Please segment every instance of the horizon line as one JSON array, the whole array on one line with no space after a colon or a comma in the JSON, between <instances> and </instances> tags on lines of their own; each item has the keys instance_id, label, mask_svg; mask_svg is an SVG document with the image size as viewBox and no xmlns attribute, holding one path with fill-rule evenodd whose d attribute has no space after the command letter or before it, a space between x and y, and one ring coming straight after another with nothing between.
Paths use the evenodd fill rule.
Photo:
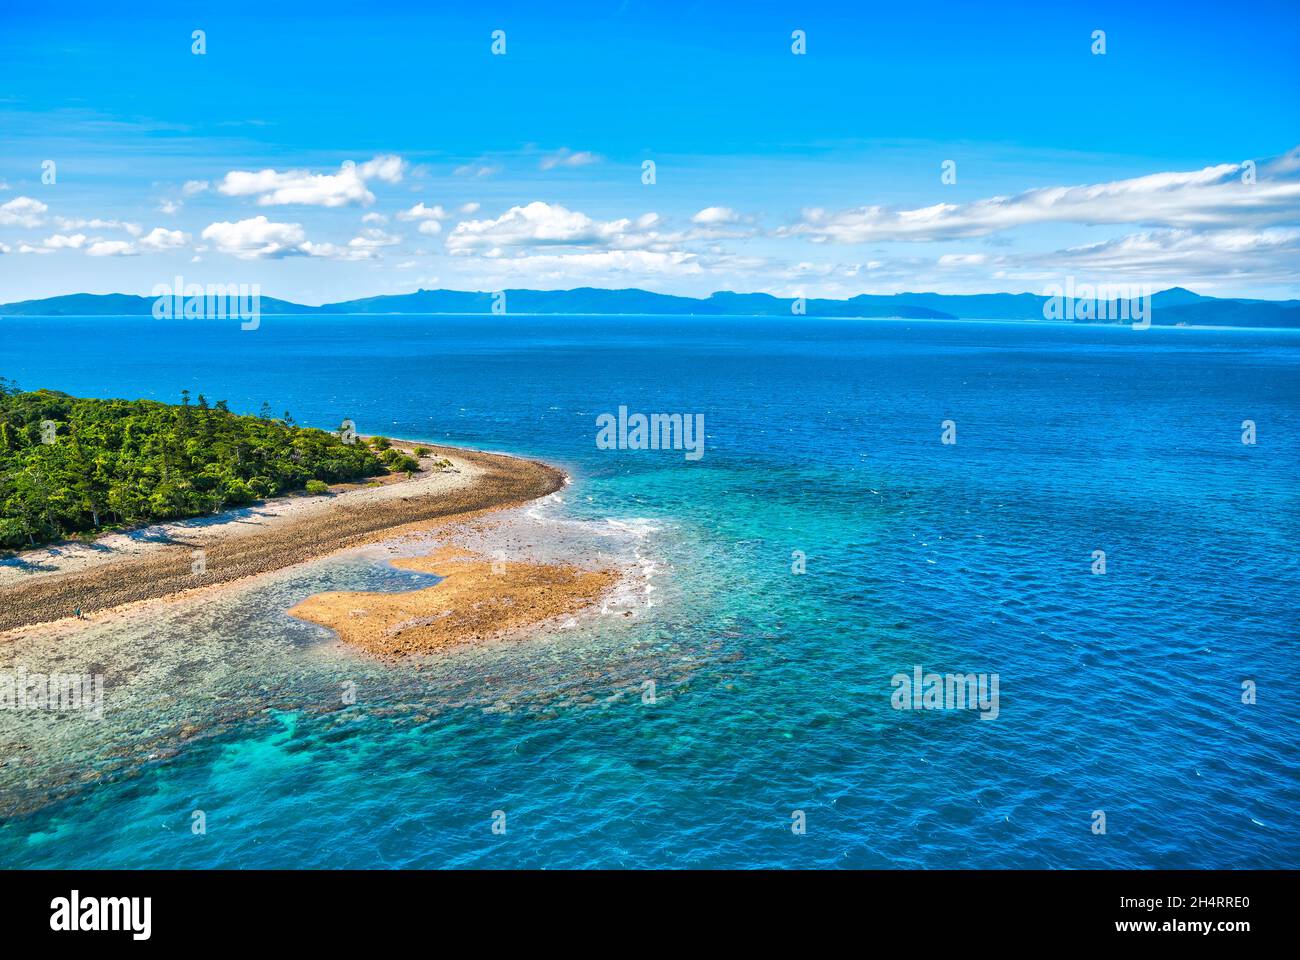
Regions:
<instances>
[{"instance_id":1,"label":"horizon line","mask_svg":"<svg viewBox=\"0 0 1300 960\"><path fill-rule=\"evenodd\" d=\"M752 297L767 297L775 301L847 303L862 298L878 298L891 299L909 297L967 298L984 297L1029 297L1048 300L1054 295L1045 293L1000 291L990 291L975 293L944 293L921 290L880 293L864 292L841 298L782 295L763 291L744 291L720 289L703 296L669 293L638 287L594 287L589 285L563 288L509 287L492 290L473 290L449 288L421 288L398 293L381 293L315 304L264 294L269 299L300 307L322 308L365 301L438 293L489 296L505 293L563 294L589 291L604 293L636 293L676 300L687 300L705 303L721 295ZM1295 298L1278 300L1255 297L1223 297L1201 293L1179 284L1125 298L1115 294L1110 300L1135 299L1141 296L1154 296L1177 291L1188 293L1203 300L1273 304L1298 303ZM96 293L80 290L0 303L0 308L35 303L69 297L134 297L147 300L166 295L151 292L147 294L119 291ZM1111 292L1114 288L1135 285L1110 283L1080 285L1094 287L1098 293ZM240 284L204 283L203 287L220 286L238 289ZM1091 298L1069 297L1065 299L1104 299L1099 296ZM248 287L261 284L242 284Z\"/></svg>"}]
</instances>

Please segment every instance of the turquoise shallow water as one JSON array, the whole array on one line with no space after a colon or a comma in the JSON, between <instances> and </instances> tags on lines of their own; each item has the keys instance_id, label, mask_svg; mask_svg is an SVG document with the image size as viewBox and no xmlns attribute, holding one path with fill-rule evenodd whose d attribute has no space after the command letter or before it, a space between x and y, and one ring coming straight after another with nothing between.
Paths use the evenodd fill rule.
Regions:
<instances>
[{"instance_id":1,"label":"turquoise shallow water","mask_svg":"<svg viewBox=\"0 0 1300 960\"><path fill-rule=\"evenodd\" d=\"M0 654L0 665L104 665L111 691L105 720L0 714L0 864L26 866L503 866L1294 867L1300 864L1297 625L1300 334L1268 331L1146 330L1061 325L608 317L264 317L261 330L123 318L8 319L0 371L28 388L174 400L184 388L251 413L264 401L325 428L351 416L360 430L537 455L567 467L574 484L509 521L514 539L608 553L640 571L626 605L526 643L431 661L418 672L365 663L281 611L320 588L414 586L379 555L343 557L278 576L252 590L128 625L92 629L73 649L46 643ZM595 417L622 404L634 411L705 414L705 456L596 449ZM999 674L1000 712L893 710L890 677L914 669ZM957 445L939 442L944 419L957 422ZM1244 419L1258 424L1258 444L1240 443ZM338 702L344 681L357 683L357 704ZM1240 702L1244 679L1257 683L1258 703ZM1107 552L1106 575L1090 573L1095 549ZM207 834L189 832L196 809L207 814ZM1106 811L1107 834L1092 834L1093 811ZM792 811L804 811L807 834L791 832ZM807 573L790 572L794 550L806 554ZM657 703L643 703L644 681L656 682ZM496 810L506 813L506 834L491 832Z\"/></svg>"}]
</instances>

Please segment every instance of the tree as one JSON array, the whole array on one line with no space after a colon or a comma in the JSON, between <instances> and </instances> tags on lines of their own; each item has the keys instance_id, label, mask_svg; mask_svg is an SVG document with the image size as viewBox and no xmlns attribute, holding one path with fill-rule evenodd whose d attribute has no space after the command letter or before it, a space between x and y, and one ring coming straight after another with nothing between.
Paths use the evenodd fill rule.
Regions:
<instances>
[{"instance_id":1,"label":"tree","mask_svg":"<svg viewBox=\"0 0 1300 960\"><path fill-rule=\"evenodd\" d=\"M100 530L111 523L118 525L195 516L273 495L381 474L386 469L374 451L364 444L347 444L336 434L297 425L287 413L284 421L232 414L223 400L211 409L202 393L191 407L186 390L178 406L145 401L79 399L54 391L19 392L6 380L0 380L0 547L17 547ZM59 424L56 443L43 443L41 424L48 420Z\"/></svg>"}]
</instances>

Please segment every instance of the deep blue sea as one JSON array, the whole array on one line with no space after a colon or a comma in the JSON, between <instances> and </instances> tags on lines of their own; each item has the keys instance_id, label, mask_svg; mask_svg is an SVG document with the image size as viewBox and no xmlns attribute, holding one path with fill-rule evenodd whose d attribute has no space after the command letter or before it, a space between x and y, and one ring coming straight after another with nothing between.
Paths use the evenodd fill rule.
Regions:
<instances>
[{"instance_id":1,"label":"deep blue sea","mask_svg":"<svg viewBox=\"0 0 1300 960\"><path fill-rule=\"evenodd\" d=\"M31 867L1129 867L1198 868L1300 867L1300 497L1300 332L1109 327L1019 323L632 317L266 316L256 332L231 323L105 318L5 319L0 371L26 388L177 402L182 388L251 413L264 403L324 429L351 417L359 430L537 456L567 468L573 484L521 518L521 530L623 550L645 573L639 604L562 633L440 658L417 670L366 663L282 612L295 598L334 586L401 589L410 578L372 557L340 557L275 577L255 590L135 624L97 628L63 644L0 651L0 665L112 664L106 719L0 714L0 865ZM704 414L705 454L597 449L595 417L624 405L634 412ZM894 710L892 676L923 671L998 674L1001 700L995 720L970 710ZM337 706L339 685L354 679L357 703ZM956 444L941 443L943 421L955 423ZM1242 443L1244 420L1255 422L1256 443Z\"/></svg>"}]
</instances>

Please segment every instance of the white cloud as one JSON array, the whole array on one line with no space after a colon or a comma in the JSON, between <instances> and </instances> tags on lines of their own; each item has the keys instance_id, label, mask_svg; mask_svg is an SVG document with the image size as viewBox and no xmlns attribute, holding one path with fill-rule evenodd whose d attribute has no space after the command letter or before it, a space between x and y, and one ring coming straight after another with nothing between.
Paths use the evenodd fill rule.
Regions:
<instances>
[{"instance_id":1,"label":"white cloud","mask_svg":"<svg viewBox=\"0 0 1300 960\"><path fill-rule=\"evenodd\" d=\"M138 242L140 248L153 251L161 251L181 247L187 244L191 236L179 230L170 230L160 227L156 227L146 235L141 237Z\"/></svg>"},{"instance_id":2,"label":"white cloud","mask_svg":"<svg viewBox=\"0 0 1300 960\"><path fill-rule=\"evenodd\" d=\"M442 229L440 221L447 219L451 216L440 204L429 208L421 201L409 209L396 214L397 219L401 221L420 221L418 231L427 235L435 235L440 233Z\"/></svg>"},{"instance_id":3,"label":"white cloud","mask_svg":"<svg viewBox=\"0 0 1300 960\"><path fill-rule=\"evenodd\" d=\"M47 205L30 197L21 196L0 205L0 225L15 225L30 228L41 225L44 221L42 216L48 209Z\"/></svg>"},{"instance_id":4,"label":"white cloud","mask_svg":"<svg viewBox=\"0 0 1300 960\"><path fill-rule=\"evenodd\" d=\"M79 233L71 235L56 234L43 240L41 245L50 250L67 249L79 249L86 244L87 238L84 234Z\"/></svg>"},{"instance_id":5,"label":"white cloud","mask_svg":"<svg viewBox=\"0 0 1300 960\"><path fill-rule=\"evenodd\" d=\"M164 199L158 204L157 211L169 215L173 215L179 211L182 206L181 202L168 199Z\"/></svg>"},{"instance_id":6,"label":"white cloud","mask_svg":"<svg viewBox=\"0 0 1300 960\"><path fill-rule=\"evenodd\" d=\"M447 247L453 253L485 252L489 255L503 247L558 246L614 246L622 244L633 246L636 227L631 220L625 219L603 222L594 220L581 212L571 211L561 205L535 201L524 206L514 206L497 219L460 221L448 236Z\"/></svg>"},{"instance_id":7,"label":"white cloud","mask_svg":"<svg viewBox=\"0 0 1300 960\"><path fill-rule=\"evenodd\" d=\"M371 260L377 258L379 249L401 243L401 238L377 229L366 229L345 245L307 240L301 224L269 222L263 215L234 223L224 222L211 224L202 231L201 238L210 241L218 251L243 259L277 259L293 256L302 256L347 261Z\"/></svg>"},{"instance_id":8,"label":"white cloud","mask_svg":"<svg viewBox=\"0 0 1300 960\"><path fill-rule=\"evenodd\" d=\"M1294 284L1295 264L1300 261L1300 226L1215 230L1165 229L1145 231L1069 248L998 254L947 254L937 258L902 256L858 264L832 263L767 266L757 281L789 292L795 287L778 281L798 281L807 295L846 297L861 293L893 293L909 290L926 290L944 293L1025 292L1041 294L1048 284L1063 285L1070 276L1079 284L1149 284L1154 291L1180 285L1219 296L1258 295L1263 286L1275 286L1281 293Z\"/></svg>"},{"instance_id":9,"label":"white cloud","mask_svg":"<svg viewBox=\"0 0 1300 960\"><path fill-rule=\"evenodd\" d=\"M699 211L691 218L693 223L706 226L732 224L740 221L740 215L730 208L719 206L710 206Z\"/></svg>"},{"instance_id":10,"label":"white cloud","mask_svg":"<svg viewBox=\"0 0 1300 960\"><path fill-rule=\"evenodd\" d=\"M189 197L205 192L210 188L210 183L206 180L187 180L182 187L182 192L184 196Z\"/></svg>"},{"instance_id":11,"label":"white cloud","mask_svg":"<svg viewBox=\"0 0 1300 960\"><path fill-rule=\"evenodd\" d=\"M1170 172L1098 184L1034 189L1012 196L999 196L962 204L942 203L912 210L875 205L834 212L818 208L804 210L800 223L777 231L777 236L803 236L815 242L860 243L895 240L926 241L981 236L1024 225L1053 222L1085 224L1146 224L1169 227L1204 228L1249 224L1261 225L1295 217L1300 211L1300 180L1292 175L1300 164L1300 146L1282 158L1258 165L1255 183L1247 183L1247 164L1227 163L1187 172Z\"/></svg>"},{"instance_id":12,"label":"white cloud","mask_svg":"<svg viewBox=\"0 0 1300 960\"><path fill-rule=\"evenodd\" d=\"M363 180L376 179L392 184L400 182L407 164L401 157L394 155L383 155L361 164L357 169Z\"/></svg>"},{"instance_id":13,"label":"white cloud","mask_svg":"<svg viewBox=\"0 0 1300 960\"><path fill-rule=\"evenodd\" d=\"M86 250L87 255L96 257L115 256L135 256L137 252L132 243L121 240L96 240Z\"/></svg>"},{"instance_id":14,"label":"white cloud","mask_svg":"<svg viewBox=\"0 0 1300 960\"><path fill-rule=\"evenodd\" d=\"M302 225L295 223L278 223L269 221L264 215L235 222L218 222L210 224L201 233L202 239L209 241L221 252L243 259L278 258L306 253L301 248L306 241Z\"/></svg>"},{"instance_id":15,"label":"white cloud","mask_svg":"<svg viewBox=\"0 0 1300 960\"><path fill-rule=\"evenodd\" d=\"M122 240L107 240L101 237L89 238L83 233L52 235L41 242L40 248L30 248L20 252L46 253L61 250L84 250L87 255L96 257L115 256L136 256L143 250L154 252L169 250L184 246L190 239L190 235L179 231L158 227L134 242ZM92 225L108 223L117 226L116 222L94 221L65 221Z\"/></svg>"},{"instance_id":16,"label":"white cloud","mask_svg":"<svg viewBox=\"0 0 1300 960\"><path fill-rule=\"evenodd\" d=\"M400 212L396 215L398 220L404 221L425 220L444 220L449 218L450 214L439 204L429 208L421 201L409 209Z\"/></svg>"},{"instance_id":17,"label":"white cloud","mask_svg":"<svg viewBox=\"0 0 1300 960\"><path fill-rule=\"evenodd\" d=\"M480 204L477 202L468 202L461 205L458 209L458 213L462 215L471 215L480 209Z\"/></svg>"},{"instance_id":18,"label":"white cloud","mask_svg":"<svg viewBox=\"0 0 1300 960\"><path fill-rule=\"evenodd\" d=\"M371 212L366 214L362 218L362 222L368 224L386 224L389 218L385 215L377 212Z\"/></svg>"},{"instance_id":19,"label":"white cloud","mask_svg":"<svg viewBox=\"0 0 1300 960\"><path fill-rule=\"evenodd\" d=\"M491 260L508 259L532 264L548 271L548 276L557 275L559 258L571 258L575 269L592 272L604 264L612 273L633 274L638 270L651 279L667 269L679 273L691 273L730 261L733 265L741 263L714 241L723 236L744 236L753 231L742 227L725 232L712 227L693 226L684 230L666 230L662 217L652 212L635 217L601 221L558 204L537 201L511 208L498 218L460 221L446 238L446 250L453 255ZM644 252L654 257L593 257L594 250L623 253Z\"/></svg>"},{"instance_id":20,"label":"white cloud","mask_svg":"<svg viewBox=\"0 0 1300 960\"><path fill-rule=\"evenodd\" d=\"M305 241L293 249L292 253L296 255L302 255L320 258L338 260L353 260L372 259L372 254L358 252L354 254L347 248L329 242L320 243L310 241Z\"/></svg>"},{"instance_id":21,"label":"white cloud","mask_svg":"<svg viewBox=\"0 0 1300 960\"><path fill-rule=\"evenodd\" d=\"M577 167L597 163L602 158L589 151L573 151L565 146L556 151L545 155L539 162L539 169L544 171L559 167Z\"/></svg>"},{"instance_id":22,"label":"white cloud","mask_svg":"<svg viewBox=\"0 0 1300 960\"><path fill-rule=\"evenodd\" d=\"M55 222L61 230L67 231L87 229L101 230L106 229L121 229L133 236L138 236L143 230L138 223L116 220L73 218L59 216L54 218Z\"/></svg>"},{"instance_id":23,"label":"white cloud","mask_svg":"<svg viewBox=\"0 0 1300 960\"><path fill-rule=\"evenodd\" d=\"M1296 263L1300 261L1300 227L1271 227L1255 230L1249 228L1205 231L1178 229L1147 231L1013 261L1008 276L1057 276L1073 272L1090 280L1109 279L1152 283L1157 289L1177 285L1212 285L1243 279L1256 282L1293 283Z\"/></svg>"},{"instance_id":24,"label":"white cloud","mask_svg":"<svg viewBox=\"0 0 1300 960\"><path fill-rule=\"evenodd\" d=\"M361 258L369 259L376 255L380 249L400 244L401 237L387 233L378 229L368 229L362 231L360 235L349 241L348 247L353 254Z\"/></svg>"},{"instance_id":25,"label":"white cloud","mask_svg":"<svg viewBox=\"0 0 1300 960\"><path fill-rule=\"evenodd\" d=\"M375 199L366 182L374 178L391 184L400 181L406 163L398 156L381 156L359 165L351 161L344 162L335 174L315 174L305 170L279 171L269 168L258 171L233 171L226 174L217 189L225 196L256 196L258 205L285 205L292 204L336 207L354 203L371 204Z\"/></svg>"},{"instance_id":26,"label":"white cloud","mask_svg":"<svg viewBox=\"0 0 1300 960\"><path fill-rule=\"evenodd\" d=\"M378 259L380 247L391 245L388 241L376 239L362 235L354 238L345 245L307 241L300 245L299 252L312 257L343 261L365 261ZM392 238L392 242L398 242L399 238ZM370 231L376 233L380 231Z\"/></svg>"}]
</instances>

